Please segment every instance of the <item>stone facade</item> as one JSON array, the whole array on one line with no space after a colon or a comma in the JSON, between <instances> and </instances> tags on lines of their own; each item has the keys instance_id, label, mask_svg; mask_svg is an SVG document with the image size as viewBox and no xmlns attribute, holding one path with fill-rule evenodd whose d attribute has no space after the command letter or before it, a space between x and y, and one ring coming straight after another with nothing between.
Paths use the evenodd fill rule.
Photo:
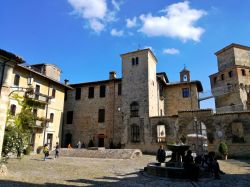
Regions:
<instances>
[{"instance_id":1,"label":"stone facade","mask_svg":"<svg viewBox=\"0 0 250 187\"><path fill-rule=\"evenodd\" d=\"M64 115L63 138L62 142L65 148L69 144L76 145L80 141L87 146L90 140L93 140L95 146L103 146L108 147L113 140L113 143L117 144L121 142L122 126L122 113L119 111L122 105L121 96L118 90L119 86L121 89L121 79L117 79L111 76L109 80L94 82L74 84L70 85L75 89L67 92L67 98L65 102L64 111ZM104 120L97 119L99 118L99 109L104 110ZM73 118L72 122L68 122L67 115L69 112L73 112ZM93 97L89 97L89 89L93 87ZM105 87L104 95L100 97L101 87ZM76 97L76 90L78 90L80 95L78 99Z\"/></svg>"},{"instance_id":2,"label":"stone facade","mask_svg":"<svg viewBox=\"0 0 250 187\"><path fill-rule=\"evenodd\" d=\"M210 75L211 88L215 99L216 109L217 107L217 112L234 111L248 110L249 106L249 99L248 99L250 92L250 47L244 46L237 44L232 44L215 53L217 55L218 63L218 68L219 72L212 75Z\"/></svg>"},{"instance_id":3,"label":"stone facade","mask_svg":"<svg viewBox=\"0 0 250 187\"><path fill-rule=\"evenodd\" d=\"M145 152L154 152L160 144L155 136L157 128L157 124L163 124L164 121L168 121L170 128L175 128L171 125L177 123L176 118L179 109L184 110L199 109L198 98L198 92L202 92L202 86L200 82L191 80L189 71L185 69L180 72L180 82L169 83L166 73L156 73L157 59L149 48L126 53L121 55L122 61L122 78L118 79L113 76L114 72L110 72L110 79L108 80L87 83L71 84L74 90L68 92L64 108L63 145L66 146L70 143L74 145L79 141L86 145L92 138L95 146L101 146L110 147L111 141L115 146L120 145L125 148L138 148ZM98 113L99 109L105 109L105 121L101 123L98 122ZM106 96L102 98L99 96L101 86L106 85ZM95 90L93 99L88 97L90 86ZM67 125L68 114L73 112L73 120ZM118 84L122 84L122 94L118 96ZM76 99L77 92L80 92L80 98ZM172 142L175 139L173 135Z\"/></svg>"}]
</instances>

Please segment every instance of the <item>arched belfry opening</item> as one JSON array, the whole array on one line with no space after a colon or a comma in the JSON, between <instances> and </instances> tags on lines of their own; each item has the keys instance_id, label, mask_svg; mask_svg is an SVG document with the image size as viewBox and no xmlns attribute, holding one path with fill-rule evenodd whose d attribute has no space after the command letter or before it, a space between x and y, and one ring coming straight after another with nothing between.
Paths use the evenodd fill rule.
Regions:
<instances>
[{"instance_id":1,"label":"arched belfry opening","mask_svg":"<svg viewBox=\"0 0 250 187\"><path fill-rule=\"evenodd\" d=\"M180 73L180 82L190 82L190 71L186 69L186 67L184 64L184 68Z\"/></svg>"}]
</instances>

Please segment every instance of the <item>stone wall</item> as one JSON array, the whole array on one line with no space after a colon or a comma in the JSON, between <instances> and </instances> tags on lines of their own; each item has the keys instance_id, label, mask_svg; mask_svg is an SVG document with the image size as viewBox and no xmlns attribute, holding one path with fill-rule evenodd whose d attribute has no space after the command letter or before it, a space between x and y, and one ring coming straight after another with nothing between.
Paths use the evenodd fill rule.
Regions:
<instances>
[{"instance_id":1,"label":"stone wall","mask_svg":"<svg viewBox=\"0 0 250 187\"><path fill-rule=\"evenodd\" d=\"M121 107L121 95L118 95L118 84L122 84L120 79L114 79L109 81L88 83L76 85L72 85L75 89L67 92L67 100L65 101L64 114L64 125L63 140L68 133L72 134L72 144L75 145L79 141L87 145L92 138L96 147L98 145L98 140L100 133L104 138L104 147L109 147L111 139L115 145L121 143L122 127L122 112L117 110ZM98 123L98 113L99 109L105 109L105 123ZM66 124L67 119L66 118L68 111L73 111L73 124ZM100 85L106 85L106 92L105 97L100 97ZM81 97L79 100L75 100L75 96L76 88L81 88ZM94 87L94 98L88 98L89 87Z\"/></svg>"}]
</instances>

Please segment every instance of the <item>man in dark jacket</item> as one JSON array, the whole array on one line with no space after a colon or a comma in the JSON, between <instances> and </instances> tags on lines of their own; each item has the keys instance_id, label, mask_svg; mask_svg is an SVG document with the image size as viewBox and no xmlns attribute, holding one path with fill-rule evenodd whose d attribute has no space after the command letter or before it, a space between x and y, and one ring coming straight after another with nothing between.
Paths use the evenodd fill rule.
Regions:
<instances>
[{"instance_id":1,"label":"man in dark jacket","mask_svg":"<svg viewBox=\"0 0 250 187\"><path fill-rule=\"evenodd\" d=\"M165 162L166 156L165 150L163 149L163 145L160 145L160 147L157 152L157 158L156 156L157 161L161 163Z\"/></svg>"}]
</instances>

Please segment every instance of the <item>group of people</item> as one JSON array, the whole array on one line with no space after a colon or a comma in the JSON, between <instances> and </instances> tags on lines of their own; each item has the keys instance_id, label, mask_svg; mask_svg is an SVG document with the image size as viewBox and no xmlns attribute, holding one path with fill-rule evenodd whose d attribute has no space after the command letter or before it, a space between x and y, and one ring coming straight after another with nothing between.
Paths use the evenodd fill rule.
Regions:
<instances>
[{"instance_id":1,"label":"group of people","mask_svg":"<svg viewBox=\"0 0 250 187\"><path fill-rule=\"evenodd\" d=\"M79 142L75 145L75 148L80 148L78 149L82 148L85 148L85 144L83 142L81 145L81 141L77 141ZM67 148L71 149L72 148L71 144L68 144Z\"/></svg>"},{"instance_id":2,"label":"group of people","mask_svg":"<svg viewBox=\"0 0 250 187\"><path fill-rule=\"evenodd\" d=\"M190 150L188 150L185 155L182 155L182 160L184 169L187 177L192 180L196 181L198 180L200 171L203 170L210 173L214 176L215 179L220 179L220 175L218 174L225 174L224 172L220 170L220 168L215 152L209 152L208 154L200 155L196 156L195 160L192 155L192 151ZM161 145L157 152L157 158L156 156L157 161L161 163L165 162L166 156L165 150L164 150L162 145ZM172 157L175 157L173 154Z\"/></svg>"},{"instance_id":3,"label":"group of people","mask_svg":"<svg viewBox=\"0 0 250 187\"><path fill-rule=\"evenodd\" d=\"M46 160L48 158L49 154L49 148L47 144L45 144L43 150L44 156L44 160ZM58 158L59 156L59 144L60 143L56 142L55 151L55 158Z\"/></svg>"}]
</instances>

